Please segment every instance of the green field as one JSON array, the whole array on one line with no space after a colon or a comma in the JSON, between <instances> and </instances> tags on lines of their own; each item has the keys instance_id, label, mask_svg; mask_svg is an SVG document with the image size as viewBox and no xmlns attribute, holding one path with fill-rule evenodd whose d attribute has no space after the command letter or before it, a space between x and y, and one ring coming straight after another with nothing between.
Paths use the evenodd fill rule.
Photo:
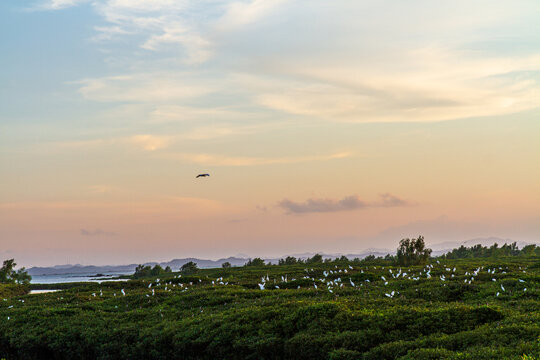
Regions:
<instances>
[{"instance_id":1,"label":"green field","mask_svg":"<svg viewBox=\"0 0 540 360\"><path fill-rule=\"evenodd\" d=\"M21 295L10 289L0 301L0 358L19 359L311 359L540 359L540 257L509 257L497 259L432 260L429 265L406 268L384 265L384 261L372 262L342 262L201 270L190 276L174 273L162 279L151 278L113 283L63 284L61 292L33 295Z\"/></svg>"}]
</instances>

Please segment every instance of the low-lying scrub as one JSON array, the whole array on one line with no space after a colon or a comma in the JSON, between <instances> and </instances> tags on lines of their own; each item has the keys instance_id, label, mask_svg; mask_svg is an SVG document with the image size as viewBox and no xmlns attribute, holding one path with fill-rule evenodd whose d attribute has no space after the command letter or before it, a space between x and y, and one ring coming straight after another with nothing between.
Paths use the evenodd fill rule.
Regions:
<instances>
[{"instance_id":1,"label":"low-lying scrub","mask_svg":"<svg viewBox=\"0 0 540 360\"><path fill-rule=\"evenodd\" d=\"M196 274L175 273L121 282L57 285L64 291L35 295L10 291L5 301L0 301L0 358L17 359L308 359L517 359L538 357L538 338L540 334L540 270L529 267L537 258L524 258L521 263L487 259L453 260L406 268L365 265L344 262L197 270Z\"/></svg>"}]
</instances>

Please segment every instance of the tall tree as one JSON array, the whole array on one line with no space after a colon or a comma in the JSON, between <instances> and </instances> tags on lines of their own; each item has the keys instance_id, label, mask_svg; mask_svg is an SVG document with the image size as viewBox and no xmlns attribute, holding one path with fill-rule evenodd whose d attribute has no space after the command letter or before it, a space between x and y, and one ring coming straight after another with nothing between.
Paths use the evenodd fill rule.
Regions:
<instances>
[{"instance_id":1,"label":"tall tree","mask_svg":"<svg viewBox=\"0 0 540 360\"><path fill-rule=\"evenodd\" d=\"M265 261L261 258L255 258L253 259L249 259L245 266L265 266Z\"/></svg>"},{"instance_id":2,"label":"tall tree","mask_svg":"<svg viewBox=\"0 0 540 360\"><path fill-rule=\"evenodd\" d=\"M191 274L196 272L199 270L196 263L195 263L191 261L183 265L182 266L180 270L183 273L187 274Z\"/></svg>"},{"instance_id":3,"label":"tall tree","mask_svg":"<svg viewBox=\"0 0 540 360\"><path fill-rule=\"evenodd\" d=\"M16 265L14 259L4 260L2 268L0 268L0 283L14 283L27 284L31 281L31 277L26 271L24 267L16 271L14 269Z\"/></svg>"},{"instance_id":4,"label":"tall tree","mask_svg":"<svg viewBox=\"0 0 540 360\"><path fill-rule=\"evenodd\" d=\"M317 253L312 258L308 258L306 261L306 263L310 264L315 263L322 263L323 261L323 256Z\"/></svg>"},{"instance_id":5,"label":"tall tree","mask_svg":"<svg viewBox=\"0 0 540 360\"><path fill-rule=\"evenodd\" d=\"M407 238L401 240L399 246L397 250L397 260L400 265L405 266L423 264L428 260L431 254L432 250L425 247L424 237L420 235L417 239L411 239Z\"/></svg>"}]
</instances>

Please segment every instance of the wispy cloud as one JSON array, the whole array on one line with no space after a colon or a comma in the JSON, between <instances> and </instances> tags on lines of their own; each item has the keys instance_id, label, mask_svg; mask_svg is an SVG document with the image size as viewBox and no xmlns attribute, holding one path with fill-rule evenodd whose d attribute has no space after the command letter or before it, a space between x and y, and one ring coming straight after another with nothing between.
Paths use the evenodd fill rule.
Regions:
<instances>
[{"instance_id":1,"label":"wispy cloud","mask_svg":"<svg viewBox=\"0 0 540 360\"><path fill-rule=\"evenodd\" d=\"M79 5L83 3L89 2L89 0L50 0L48 1L43 3L34 8L36 10L58 10L74 6Z\"/></svg>"},{"instance_id":2,"label":"wispy cloud","mask_svg":"<svg viewBox=\"0 0 540 360\"><path fill-rule=\"evenodd\" d=\"M321 1L305 2L278 0L254 0L229 2L224 0L181 1L95 0L90 3L106 24L95 27L96 39L114 44L114 40L128 37L137 43L137 50L132 50L137 66L131 60L124 73L114 76L81 80L79 92L87 99L104 102L157 102L168 105L184 105L189 99L199 99L206 103L215 102L214 93L228 94L228 104L254 106L258 112L277 111L286 116L314 118L338 122L424 122L515 113L537 107L540 101L537 73L540 69L540 54L537 48L521 53L470 50L470 41L478 42L481 48L494 40L484 34L489 29L496 33L503 25L513 32L497 40L501 48L514 37L536 44L539 38L530 32L522 35L523 18L538 11L537 3L524 1L521 12L500 2L487 8L458 0L451 10L442 5L414 2L404 5L373 4L338 1L328 4ZM47 9L61 9L79 4L82 0L51 0L44 3ZM156 61L140 55L141 49L158 54ZM451 34L452 40L440 42ZM357 20L369 12L369 17ZM392 44L381 48L380 43ZM474 16L481 11L482 17Z\"/></svg>"},{"instance_id":3,"label":"wispy cloud","mask_svg":"<svg viewBox=\"0 0 540 360\"><path fill-rule=\"evenodd\" d=\"M352 156L353 154L349 152L340 152L327 155L301 156L275 157L254 157L228 156L208 154L201 154L179 153L166 154L167 157L177 159L181 161L206 165L219 166L250 166L276 164L290 164L315 161L322 161L347 158Z\"/></svg>"},{"instance_id":4,"label":"wispy cloud","mask_svg":"<svg viewBox=\"0 0 540 360\"><path fill-rule=\"evenodd\" d=\"M405 200L398 197L389 193L384 193L386 194L381 194L380 197L381 198L380 202L374 204L375 206L388 207L409 206L413 205L414 204L409 201Z\"/></svg>"},{"instance_id":5,"label":"wispy cloud","mask_svg":"<svg viewBox=\"0 0 540 360\"><path fill-rule=\"evenodd\" d=\"M338 200L334 199L316 198L307 199L305 202L297 202L287 199L282 200L278 205L290 214L320 213L331 212L349 211L354 210L372 207L392 207L409 206L410 202L406 201L388 193L386 193L381 195L381 201L369 202L362 200L356 195L350 195Z\"/></svg>"},{"instance_id":6,"label":"wispy cloud","mask_svg":"<svg viewBox=\"0 0 540 360\"><path fill-rule=\"evenodd\" d=\"M136 146L148 151L152 151L157 150L163 148L167 146L171 143L172 137L166 136L144 135L136 135L127 139L128 142Z\"/></svg>"},{"instance_id":7,"label":"wispy cloud","mask_svg":"<svg viewBox=\"0 0 540 360\"><path fill-rule=\"evenodd\" d=\"M305 213L311 213L332 212L353 210L363 208L367 206L365 202L359 199L358 196L352 195L339 200L327 199L309 199L302 203L296 202L286 199L282 200L279 204L279 206L285 209L290 213L300 214Z\"/></svg>"},{"instance_id":8,"label":"wispy cloud","mask_svg":"<svg viewBox=\"0 0 540 360\"><path fill-rule=\"evenodd\" d=\"M166 148L176 140L174 136L143 134L135 135L123 137L103 138L83 140L57 142L54 144L60 148L100 148L115 147L119 148L124 147L134 148L146 151L154 151Z\"/></svg>"},{"instance_id":9,"label":"wispy cloud","mask_svg":"<svg viewBox=\"0 0 540 360\"><path fill-rule=\"evenodd\" d=\"M218 29L222 30L231 30L242 26L247 25L259 20L270 13L282 4L286 2L286 0L251 0L253 1L241 2L239 1L233 2L227 5L226 10L222 17L218 20L217 25Z\"/></svg>"},{"instance_id":10,"label":"wispy cloud","mask_svg":"<svg viewBox=\"0 0 540 360\"><path fill-rule=\"evenodd\" d=\"M410 122L437 121L513 113L537 107L540 102L538 84L531 72L540 71L540 54L510 57L481 57L465 51L440 47L427 47L401 51L399 64L378 64L364 60L366 71L360 70L356 65L344 63L337 66L331 61L312 67L291 62L274 64L272 71L283 74L276 86L280 91L265 90L257 92L257 101L261 105L288 113L314 117L334 121L357 122Z\"/></svg>"}]
</instances>

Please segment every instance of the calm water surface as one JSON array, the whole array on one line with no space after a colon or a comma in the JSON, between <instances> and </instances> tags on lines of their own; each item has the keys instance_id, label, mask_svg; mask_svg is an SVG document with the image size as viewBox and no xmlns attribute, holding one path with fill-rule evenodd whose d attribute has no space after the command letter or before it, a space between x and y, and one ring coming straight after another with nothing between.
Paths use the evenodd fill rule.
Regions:
<instances>
[{"instance_id":1,"label":"calm water surface","mask_svg":"<svg viewBox=\"0 0 540 360\"><path fill-rule=\"evenodd\" d=\"M58 283L81 282L92 282L115 281L127 281L124 279L119 280L115 279L110 278L126 275L131 275L124 273L104 273L105 277L95 277L95 273L90 274L72 274L50 275L33 275L31 282L33 284L51 284Z\"/></svg>"}]
</instances>

